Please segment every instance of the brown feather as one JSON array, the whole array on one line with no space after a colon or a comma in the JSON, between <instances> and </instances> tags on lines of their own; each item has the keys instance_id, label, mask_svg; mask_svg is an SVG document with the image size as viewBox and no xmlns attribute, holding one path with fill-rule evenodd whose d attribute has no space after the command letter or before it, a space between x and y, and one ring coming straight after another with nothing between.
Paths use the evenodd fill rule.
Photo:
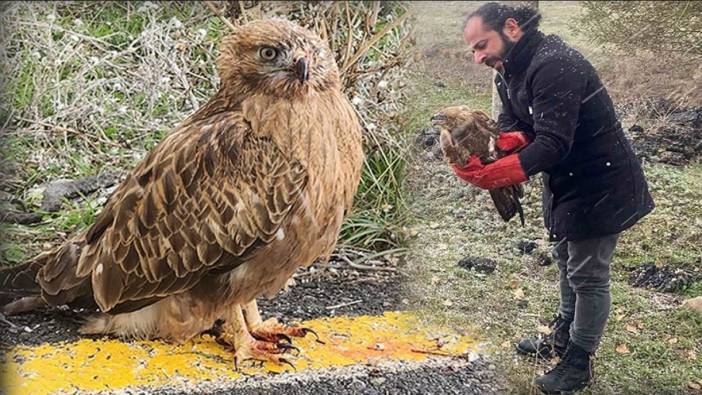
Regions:
<instances>
[{"instance_id":1,"label":"brown feather","mask_svg":"<svg viewBox=\"0 0 702 395\"><path fill-rule=\"evenodd\" d=\"M326 256L334 249L345 211L349 210L359 182L363 159L361 127L353 108L342 92L338 69L331 51L318 36L286 20L261 20L243 26L222 41L218 63L221 84L218 93L162 140L132 171L110 197L94 225L70 238L69 254L54 250L45 257L37 278L48 302L77 300L85 296L92 297L102 311L121 315L98 319L85 327L86 332L161 337L180 339L194 335L230 305L248 302L261 294L272 295L284 285L298 267L310 265L316 258ZM263 46L307 53L310 59L309 80L302 84L292 72L271 71L271 66L260 58L257 50Z\"/></svg>"}]
</instances>

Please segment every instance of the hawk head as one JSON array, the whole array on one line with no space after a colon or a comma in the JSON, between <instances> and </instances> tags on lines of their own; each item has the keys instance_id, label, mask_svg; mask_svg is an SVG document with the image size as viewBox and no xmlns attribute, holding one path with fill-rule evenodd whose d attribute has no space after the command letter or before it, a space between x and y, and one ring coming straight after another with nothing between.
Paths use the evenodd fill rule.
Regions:
<instances>
[{"instance_id":1,"label":"hawk head","mask_svg":"<svg viewBox=\"0 0 702 395\"><path fill-rule=\"evenodd\" d=\"M473 124L476 122L477 118L468 106L457 106L445 107L432 116L431 121L432 125L447 129L450 131L454 130L460 127L464 127L469 124Z\"/></svg>"},{"instance_id":2,"label":"hawk head","mask_svg":"<svg viewBox=\"0 0 702 395\"><path fill-rule=\"evenodd\" d=\"M259 93L291 97L305 94L311 90L321 91L333 87L340 87L339 73L332 53L318 35L287 20L275 18L254 21L240 27L229 36L224 39L221 45L221 53L217 61L219 70L222 88L230 90L235 94Z\"/></svg>"},{"instance_id":3,"label":"hawk head","mask_svg":"<svg viewBox=\"0 0 702 395\"><path fill-rule=\"evenodd\" d=\"M433 115L431 119L432 126L437 127L440 131L439 138L444 155L449 162L463 165L469 154L475 154L482 159L492 158L494 154L494 140L497 136L498 131L495 123L485 112L478 110L472 110L466 106L450 106L442 109Z\"/></svg>"}]
</instances>

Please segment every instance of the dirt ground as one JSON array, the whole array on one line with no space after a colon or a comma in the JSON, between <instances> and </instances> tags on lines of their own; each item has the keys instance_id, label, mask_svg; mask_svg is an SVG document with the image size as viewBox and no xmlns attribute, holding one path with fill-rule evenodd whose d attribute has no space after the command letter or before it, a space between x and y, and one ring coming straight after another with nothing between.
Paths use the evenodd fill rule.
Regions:
<instances>
[{"instance_id":1,"label":"dirt ground","mask_svg":"<svg viewBox=\"0 0 702 395\"><path fill-rule=\"evenodd\" d=\"M700 376L700 319L678 308L686 295L695 296L700 292L699 263L699 202L690 201L692 190L702 185L699 162L702 143L698 108L653 108L648 112L631 107L647 101L632 89L625 93L620 86L636 77L619 73L606 54L598 53L566 26L579 7L573 2L543 2L540 9L544 17L541 27L544 32L558 34L586 55L600 72L613 97L625 129L645 167L657 207L654 213L622 236L612 268L612 293L613 307L603 341L595 357L596 383L583 393L590 394L643 393L693 393ZM531 381L554 365L516 356L513 345L526 336L535 335L558 306L558 270L548 263L551 248L544 238L539 176L525 184L526 197L522 200L527 224L521 228L516 221L504 223L498 219L487 195L458 181L436 152L419 144L411 166L410 185L417 238L412 244L406 268L410 280L407 286L411 305L423 308L429 319L451 323L469 323L473 329L489 338L498 369L509 382L509 393L535 393ZM412 90L409 96L408 132L415 144L432 142L427 130L431 114L444 106L462 104L485 110L490 110L490 70L471 64L459 31L465 15L480 4L459 2L416 2L418 21L415 25L417 40ZM462 263L475 258L495 261L487 271L474 267L468 271ZM675 78L677 69L655 78ZM523 245L537 246L531 253L524 253ZM632 67L642 59L631 58ZM671 81L670 88L680 81Z\"/></svg>"}]
</instances>

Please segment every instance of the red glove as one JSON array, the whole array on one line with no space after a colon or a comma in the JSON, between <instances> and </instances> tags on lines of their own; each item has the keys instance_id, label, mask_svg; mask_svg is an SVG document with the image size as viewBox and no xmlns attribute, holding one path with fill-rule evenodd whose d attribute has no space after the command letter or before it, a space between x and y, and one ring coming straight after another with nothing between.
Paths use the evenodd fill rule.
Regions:
<instances>
[{"instance_id":1,"label":"red glove","mask_svg":"<svg viewBox=\"0 0 702 395\"><path fill-rule=\"evenodd\" d=\"M478 157L474 155L470 156L465 166L462 168L456 165L452 165L454 173L460 178L482 189L493 189L521 183L528 179L521 165L517 154L511 154L487 165L483 165Z\"/></svg>"},{"instance_id":2,"label":"red glove","mask_svg":"<svg viewBox=\"0 0 702 395\"><path fill-rule=\"evenodd\" d=\"M512 153L520 150L524 147L530 143L527 136L524 132L518 131L511 131L509 132L504 132L500 133L498 138L496 141L496 145L499 150L508 153Z\"/></svg>"}]
</instances>

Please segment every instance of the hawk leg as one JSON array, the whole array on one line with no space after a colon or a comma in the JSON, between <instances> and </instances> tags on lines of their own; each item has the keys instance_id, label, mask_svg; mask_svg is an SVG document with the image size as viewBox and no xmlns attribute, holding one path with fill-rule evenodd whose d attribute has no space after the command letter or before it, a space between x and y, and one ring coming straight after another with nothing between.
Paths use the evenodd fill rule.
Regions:
<instances>
[{"instance_id":1,"label":"hawk leg","mask_svg":"<svg viewBox=\"0 0 702 395\"><path fill-rule=\"evenodd\" d=\"M218 321L214 328L206 332L215 337L216 342L235 352L234 361L235 367L238 371L238 362L249 360L263 362L269 361L279 364L286 364L294 368L292 363L281 355L290 350L299 350L293 346L287 343L257 339L251 334L246 324L240 305L235 305L227 321Z\"/></svg>"},{"instance_id":2,"label":"hawk leg","mask_svg":"<svg viewBox=\"0 0 702 395\"><path fill-rule=\"evenodd\" d=\"M316 332L309 328L294 326L287 326L280 323L274 318L268 319L262 322L255 299L248 303L244 306L246 320L249 329L253 337L257 339L272 342L286 341L291 344L291 337L304 337L309 333L313 334L316 338L317 342L324 344L319 338Z\"/></svg>"}]
</instances>

